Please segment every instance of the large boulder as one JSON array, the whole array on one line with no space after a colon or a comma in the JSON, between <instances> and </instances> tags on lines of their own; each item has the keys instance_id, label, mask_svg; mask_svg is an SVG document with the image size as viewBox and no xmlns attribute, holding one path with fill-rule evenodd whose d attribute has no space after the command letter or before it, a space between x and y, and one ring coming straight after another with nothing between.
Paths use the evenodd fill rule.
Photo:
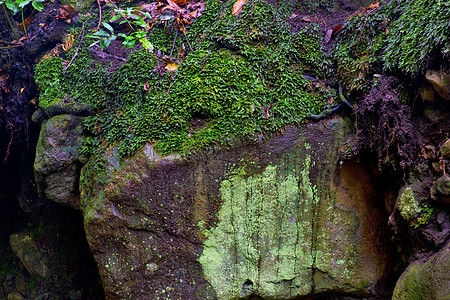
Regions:
<instances>
[{"instance_id":1,"label":"large boulder","mask_svg":"<svg viewBox=\"0 0 450 300\"><path fill-rule=\"evenodd\" d=\"M449 299L450 291L450 241L440 251L427 260L417 261L412 262L398 280L392 298L394 300L424 299L433 300Z\"/></svg>"},{"instance_id":2,"label":"large boulder","mask_svg":"<svg viewBox=\"0 0 450 300\"><path fill-rule=\"evenodd\" d=\"M36 149L36 156L34 166L36 181L39 192L50 200L60 203L68 205L79 210L80 197L79 199L79 176L81 167L79 149L80 151L83 141L82 134L83 130L82 121L82 117L65 114L53 117L46 121L42 125L38 143Z\"/></svg>"},{"instance_id":3,"label":"large boulder","mask_svg":"<svg viewBox=\"0 0 450 300\"><path fill-rule=\"evenodd\" d=\"M176 156L159 157L149 144L133 157L123 161L118 160L117 152L113 149L101 159L92 159L82 169L81 193L87 238L98 265L108 299L237 299L253 295L268 299L291 299L301 296L331 292L352 294L361 296L373 294L373 288L385 274L388 260L385 241L381 235L388 218L381 213L376 204L377 191L368 172L360 163L338 160L338 150L351 127L346 120L337 118L319 123L286 128L282 133L257 144L241 144L231 149L201 154L187 160Z\"/></svg>"}]
</instances>

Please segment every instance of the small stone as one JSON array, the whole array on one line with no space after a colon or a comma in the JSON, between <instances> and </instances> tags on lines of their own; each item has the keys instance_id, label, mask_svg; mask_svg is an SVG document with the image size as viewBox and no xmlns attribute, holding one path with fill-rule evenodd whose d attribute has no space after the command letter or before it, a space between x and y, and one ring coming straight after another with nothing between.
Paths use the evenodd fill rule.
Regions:
<instances>
[{"instance_id":1,"label":"small stone","mask_svg":"<svg viewBox=\"0 0 450 300\"><path fill-rule=\"evenodd\" d=\"M36 244L28 233L23 232L10 235L10 243L11 247L16 255L21 261L29 273L34 277L43 278L47 278L50 274L50 269L48 257L41 251L39 249Z\"/></svg>"},{"instance_id":2,"label":"small stone","mask_svg":"<svg viewBox=\"0 0 450 300\"><path fill-rule=\"evenodd\" d=\"M421 150L421 156L428 160L432 159L436 159L436 151L434 147L435 146L429 145L425 145Z\"/></svg>"},{"instance_id":3,"label":"small stone","mask_svg":"<svg viewBox=\"0 0 450 300\"><path fill-rule=\"evenodd\" d=\"M438 122L447 118L447 113L438 107L430 106L431 107L426 107L423 112L424 116L431 122Z\"/></svg>"},{"instance_id":4,"label":"small stone","mask_svg":"<svg viewBox=\"0 0 450 300\"><path fill-rule=\"evenodd\" d=\"M435 99L434 90L432 86L427 86L419 88L419 91L418 91L422 99L426 101L433 102L434 102Z\"/></svg>"},{"instance_id":5,"label":"small stone","mask_svg":"<svg viewBox=\"0 0 450 300\"><path fill-rule=\"evenodd\" d=\"M434 182L432 187L431 188L431 195L432 199L438 201L443 202L450 203L450 177L444 175Z\"/></svg>"},{"instance_id":6,"label":"small stone","mask_svg":"<svg viewBox=\"0 0 450 300\"><path fill-rule=\"evenodd\" d=\"M14 292L8 294L8 298L6 299L11 300L25 300L25 299L18 291L14 291Z\"/></svg>"},{"instance_id":7,"label":"small stone","mask_svg":"<svg viewBox=\"0 0 450 300\"><path fill-rule=\"evenodd\" d=\"M26 295L28 294L28 287L24 276L23 273L20 272L16 277L15 280L15 284L16 288L21 294Z\"/></svg>"},{"instance_id":8,"label":"small stone","mask_svg":"<svg viewBox=\"0 0 450 300\"><path fill-rule=\"evenodd\" d=\"M450 74L447 73L441 70L427 70L426 73L426 78L433 86L436 92L443 98L447 100L450 100Z\"/></svg>"},{"instance_id":9,"label":"small stone","mask_svg":"<svg viewBox=\"0 0 450 300\"><path fill-rule=\"evenodd\" d=\"M441 166L439 162L432 162L431 164L431 168L434 173L440 173L441 171Z\"/></svg>"},{"instance_id":10,"label":"small stone","mask_svg":"<svg viewBox=\"0 0 450 300\"><path fill-rule=\"evenodd\" d=\"M450 159L450 139L449 139L447 140L446 140L442 146L441 145L440 152L441 154L444 159Z\"/></svg>"}]
</instances>

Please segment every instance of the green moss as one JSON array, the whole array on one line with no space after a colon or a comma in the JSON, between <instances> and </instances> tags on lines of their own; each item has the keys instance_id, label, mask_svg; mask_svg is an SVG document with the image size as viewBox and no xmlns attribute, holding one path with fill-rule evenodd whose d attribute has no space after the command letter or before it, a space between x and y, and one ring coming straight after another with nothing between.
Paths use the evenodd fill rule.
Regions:
<instances>
[{"instance_id":1,"label":"green moss","mask_svg":"<svg viewBox=\"0 0 450 300\"><path fill-rule=\"evenodd\" d=\"M245 5L239 16L231 16L232 4L211 0L202 16L187 28L187 36L195 50L189 52L175 73L161 74L155 70L164 71L164 64L156 55L140 50L134 51L117 71L110 72L92 58L88 45L93 42L87 37L68 71L62 74L62 65L60 57L44 61L38 67L37 75L41 90L41 106L48 106L58 102L66 103L76 102L87 103L98 110L98 114L85 119L85 128L93 134L86 141L84 153L95 153L101 147L117 146L122 157L135 153L143 144L154 141L158 150L163 153L180 152L186 154L202 149L230 144L238 137L254 139L261 134L277 131L287 124L298 123L311 113L315 114L326 107L336 96L335 91L305 79L302 74L324 79L332 68L331 60L324 55L320 43L321 38L317 27L304 28L293 34L287 21L288 6L281 6L276 10L264 0L255 1L250 5ZM172 32L156 26L149 38L157 48L168 54L171 50L174 36ZM179 33L175 54L183 42L188 50L185 37ZM143 89L147 83L149 89ZM67 58L74 54L69 52Z\"/></svg>"},{"instance_id":2,"label":"green moss","mask_svg":"<svg viewBox=\"0 0 450 300\"><path fill-rule=\"evenodd\" d=\"M63 65L62 64L62 58L58 57L51 57L53 58L44 59L36 66L35 71L35 79L41 90L40 95L40 101L39 103L40 107L48 108L60 102L64 99L66 95L62 89L61 89Z\"/></svg>"},{"instance_id":3,"label":"green moss","mask_svg":"<svg viewBox=\"0 0 450 300\"><path fill-rule=\"evenodd\" d=\"M439 50L437 51L445 50L445 43L448 43L450 33L448 25L450 22L450 5L449 1L431 0L410 1L406 0L396 0L391 2L387 5L388 13L392 21L389 26L389 33L387 39L387 47L383 58L386 63L385 67L388 69L398 69L404 72L411 73L415 73L423 71L426 67L426 63L432 51Z\"/></svg>"},{"instance_id":4,"label":"green moss","mask_svg":"<svg viewBox=\"0 0 450 300\"><path fill-rule=\"evenodd\" d=\"M425 70L428 61L432 54L439 51L444 55L448 55L448 40L450 33L448 27L450 20L450 3L445 1L431 0L410 1L406 0L395 0L388 3L368 15L364 13L349 18L343 31L340 35L338 44L334 52L338 68L338 73L342 83L348 90L363 90L370 87L370 81L373 74L382 70L398 70L405 73L416 74Z\"/></svg>"},{"instance_id":5,"label":"green moss","mask_svg":"<svg viewBox=\"0 0 450 300\"><path fill-rule=\"evenodd\" d=\"M381 56L386 45L385 39L386 33L386 18L383 11L379 11L368 15L364 14L356 15L349 18L344 28L340 34L339 40L334 51L334 57L337 63L337 70L340 82L346 90L358 90L362 91L367 90L371 87L372 77L375 73L381 71L382 63Z\"/></svg>"},{"instance_id":6,"label":"green moss","mask_svg":"<svg viewBox=\"0 0 450 300\"><path fill-rule=\"evenodd\" d=\"M398 208L401 215L406 221L411 221L419 216L421 212L420 203L417 201L413 191L411 187L408 187L403 190L397 202L397 208Z\"/></svg>"}]
</instances>

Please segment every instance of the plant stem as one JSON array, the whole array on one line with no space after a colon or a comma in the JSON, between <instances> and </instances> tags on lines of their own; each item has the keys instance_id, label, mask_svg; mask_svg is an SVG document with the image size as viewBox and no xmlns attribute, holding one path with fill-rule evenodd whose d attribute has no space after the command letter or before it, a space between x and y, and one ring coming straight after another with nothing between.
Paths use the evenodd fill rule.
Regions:
<instances>
[{"instance_id":1,"label":"plant stem","mask_svg":"<svg viewBox=\"0 0 450 300\"><path fill-rule=\"evenodd\" d=\"M175 46L176 41L178 32L178 28L177 26L176 31L175 37L172 48L170 55L170 58L172 58L173 51Z\"/></svg>"},{"instance_id":2,"label":"plant stem","mask_svg":"<svg viewBox=\"0 0 450 300\"><path fill-rule=\"evenodd\" d=\"M2 8L3 6L4 13L11 28L17 41L19 41L19 39L10 20L6 10L5 5L6 4L2 3Z\"/></svg>"},{"instance_id":3,"label":"plant stem","mask_svg":"<svg viewBox=\"0 0 450 300\"><path fill-rule=\"evenodd\" d=\"M29 36L27 34L26 28L26 25L24 21L23 11L23 7L21 10L22 22L22 26L24 30L25 36Z\"/></svg>"}]
</instances>

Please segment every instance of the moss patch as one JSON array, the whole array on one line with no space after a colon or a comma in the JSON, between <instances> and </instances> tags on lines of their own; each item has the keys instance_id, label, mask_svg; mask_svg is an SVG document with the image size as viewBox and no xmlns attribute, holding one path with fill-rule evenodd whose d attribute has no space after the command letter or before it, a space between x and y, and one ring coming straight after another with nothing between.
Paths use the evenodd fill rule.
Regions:
<instances>
[{"instance_id":1,"label":"moss patch","mask_svg":"<svg viewBox=\"0 0 450 300\"><path fill-rule=\"evenodd\" d=\"M111 72L93 58L87 46L93 42L88 38L83 43L82 49L67 72L61 73L63 67L62 58L50 58L37 66L37 80L41 87L41 106L45 107L60 103L80 102L90 104L98 110L97 115L85 119L85 127L93 134L86 142L85 152L95 153L100 147L117 146L122 157L133 154L144 144L152 141L156 142L156 149L165 154L176 152L187 154L203 149L232 143L236 137L255 138L259 135L277 131L287 124L299 123L311 113L315 114L332 103L336 95L334 90L306 79L301 75L306 74L319 78L325 78L332 68L331 60L321 50L319 29L312 27L305 28L296 33L291 33L287 21L288 7L281 6L277 10L265 1L254 1L254 5L245 5L241 14L231 17L232 2L222 3L212 0L207 3L206 12L187 29L187 37L195 50L187 53L174 74L164 71L164 61L155 55L141 50L134 51L119 69ZM156 27L149 38L164 54L170 52L174 36L172 32ZM175 51L183 42L188 49L186 37L178 35Z\"/></svg>"}]
</instances>

